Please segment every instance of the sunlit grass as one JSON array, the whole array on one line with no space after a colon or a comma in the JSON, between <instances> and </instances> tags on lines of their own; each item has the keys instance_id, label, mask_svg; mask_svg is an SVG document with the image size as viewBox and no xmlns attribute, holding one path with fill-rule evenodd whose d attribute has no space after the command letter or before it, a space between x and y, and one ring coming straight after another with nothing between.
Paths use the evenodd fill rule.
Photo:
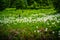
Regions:
<instances>
[{"instance_id":1,"label":"sunlit grass","mask_svg":"<svg viewBox=\"0 0 60 40\"><path fill-rule=\"evenodd\" d=\"M38 10L34 9L33 10L31 9L24 9L20 10L22 9L17 10L14 8L8 8L10 9L6 8L3 12L0 13L2 15L4 15L9 16L7 15L12 16L18 16L16 15L24 16L28 17L28 14L30 16L32 14L40 14L38 15L47 14L54 14L56 11L53 9L36 9Z\"/></svg>"}]
</instances>

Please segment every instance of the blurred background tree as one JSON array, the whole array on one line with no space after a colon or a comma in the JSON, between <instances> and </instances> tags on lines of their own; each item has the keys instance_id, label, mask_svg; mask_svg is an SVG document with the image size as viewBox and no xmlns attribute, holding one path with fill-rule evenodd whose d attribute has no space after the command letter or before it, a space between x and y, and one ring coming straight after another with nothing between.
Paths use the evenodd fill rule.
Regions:
<instances>
[{"instance_id":1,"label":"blurred background tree","mask_svg":"<svg viewBox=\"0 0 60 40\"><path fill-rule=\"evenodd\" d=\"M57 12L58 13L60 13L60 0L53 0L53 4L55 9Z\"/></svg>"},{"instance_id":2,"label":"blurred background tree","mask_svg":"<svg viewBox=\"0 0 60 40\"><path fill-rule=\"evenodd\" d=\"M0 0L0 11L4 10L6 7L6 3L2 0Z\"/></svg>"},{"instance_id":3,"label":"blurred background tree","mask_svg":"<svg viewBox=\"0 0 60 40\"><path fill-rule=\"evenodd\" d=\"M60 0L0 0L0 10L3 10L5 8L10 8L23 9L35 9L48 8L55 8L57 11L60 10Z\"/></svg>"}]
</instances>

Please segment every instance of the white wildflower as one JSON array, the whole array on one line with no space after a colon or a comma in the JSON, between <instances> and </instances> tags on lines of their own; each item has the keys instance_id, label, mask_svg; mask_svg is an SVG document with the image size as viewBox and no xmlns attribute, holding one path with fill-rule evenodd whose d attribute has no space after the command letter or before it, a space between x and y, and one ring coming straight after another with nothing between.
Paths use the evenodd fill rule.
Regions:
<instances>
[{"instance_id":1,"label":"white wildflower","mask_svg":"<svg viewBox=\"0 0 60 40\"><path fill-rule=\"evenodd\" d=\"M48 31L48 28L46 28L45 31Z\"/></svg>"},{"instance_id":2,"label":"white wildflower","mask_svg":"<svg viewBox=\"0 0 60 40\"><path fill-rule=\"evenodd\" d=\"M36 32L36 30L33 31Z\"/></svg>"},{"instance_id":3,"label":"white wildflower","mask_svg":"<svg viewBox=\"0 0 60 40\"><path fill-rule=\"evenodd\" d=\"M60 35L60 31L57 32L59 32L58 35Z\"/></svg>"},{"instance_id":4,"label":"white wildflower","mask_svg":"<svg viewBox=\"0 0 60 40\"><path fill-rule=\"evenodd\" d=\"M52 31L53 34L56 32Z\"/></svg>"},{"instance_id":5,"label":"white wildflower","mask_svg":"<svg viewBox=\"0 0 60 40\"><path fill-rule=\"evenodd\" d=\"M37 30L38 33L41 31Z\"/></svg>"}]
</instances>

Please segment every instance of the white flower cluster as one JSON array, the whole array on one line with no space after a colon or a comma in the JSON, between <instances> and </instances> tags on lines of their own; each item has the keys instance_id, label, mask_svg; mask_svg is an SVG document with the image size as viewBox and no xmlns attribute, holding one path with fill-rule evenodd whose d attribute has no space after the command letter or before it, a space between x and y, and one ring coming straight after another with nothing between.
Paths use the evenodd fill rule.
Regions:
<instances>
[{"instance_id":1,"label":"white flower cluster","mask_svg":"<svg viewBox=\"0 0 60 40\"><path fill-rule=\"evenodd\" d=\"M2 23L6 23L4 24L9 23L15 23L13 22L20 23L24 23L25 22L29 23L33 22L31 23L38 22L46 22L48 20L55 20L58 24L60 21L60 20L57 19L57 17L60 17L60 14L56 14L58 15L49 15L45 17L36 17L38 18L30 17L16 17L18 18L12 17L6 17L4 16L3 20L0 19L1 24ZM56 24L54 23L56 22L52 23L52 24ZM37 15L37 14L36 13L36 15Z\"/></svg>"}]
</instances>

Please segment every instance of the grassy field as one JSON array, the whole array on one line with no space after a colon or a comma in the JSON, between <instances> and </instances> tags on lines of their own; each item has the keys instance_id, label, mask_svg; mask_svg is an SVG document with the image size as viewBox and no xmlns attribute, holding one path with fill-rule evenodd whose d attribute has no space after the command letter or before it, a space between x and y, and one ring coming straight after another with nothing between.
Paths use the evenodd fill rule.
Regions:
<instances>
[{"instance_id":1,"label":"grassy field","mask_svg":"<svg viewBox=\"0 0 60 40\"><path fill-rule=\"evenodd\" d=\"M24 9L20 10L22 9L17 10L14 8L8 8L4 10L5 11L0 12L0 39L3 40L57 40L58 39L59 40L60 38L60 14L54 14L57 12L53 9L37 9L39 10L32 9L34 10L30 9Z\"/></svg>"}]
</instances>

